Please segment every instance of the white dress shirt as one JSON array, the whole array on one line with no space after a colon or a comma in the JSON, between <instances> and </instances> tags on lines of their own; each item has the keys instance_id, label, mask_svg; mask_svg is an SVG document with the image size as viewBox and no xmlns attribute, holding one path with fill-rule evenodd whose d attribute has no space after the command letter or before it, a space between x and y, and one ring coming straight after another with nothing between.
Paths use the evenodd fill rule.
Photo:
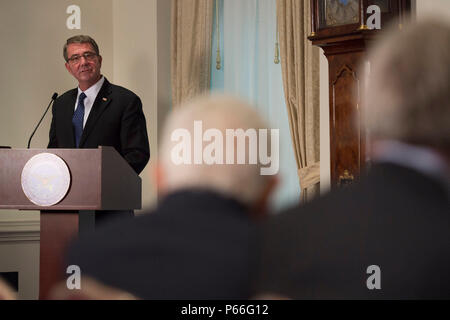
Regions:
<instances>
[{"instance_id":1,"label":"white dress shirt","mask_svg":"<svg viewBox=\"0 0 450 320\"><path fill-rule=\"evenodd\" d=\"M84 92L86 96L84 100L85 112L84 111L83 130L85 126L91 110L97 96L105 80L104 76L102 76L99 81L98 81ZM77 98L75 104L75 110L77 109L79 97L82 92L80 88L78 86L78 91Z\"/></svg>"}]
</instances>

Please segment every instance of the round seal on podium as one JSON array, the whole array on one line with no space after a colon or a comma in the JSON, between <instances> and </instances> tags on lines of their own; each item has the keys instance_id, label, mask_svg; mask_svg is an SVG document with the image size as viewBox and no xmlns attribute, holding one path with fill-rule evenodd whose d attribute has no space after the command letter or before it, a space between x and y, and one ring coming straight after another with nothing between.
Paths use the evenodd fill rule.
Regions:
<instances>
[{"instance_id":1,"label":"round seal on podium","mask_svg":"<svg viewBox=\"0 0 450 320\"><path fill-rule=\"evenodd\" d=\"M49 153L41 153L32 157L25 165L22 171L21 180L22 189L27 198L33 203L39 206L52 206L60 202L66 195L69 189L71 180L70 173L67 164L59 156Z\"/></svg>"}]
</instances>

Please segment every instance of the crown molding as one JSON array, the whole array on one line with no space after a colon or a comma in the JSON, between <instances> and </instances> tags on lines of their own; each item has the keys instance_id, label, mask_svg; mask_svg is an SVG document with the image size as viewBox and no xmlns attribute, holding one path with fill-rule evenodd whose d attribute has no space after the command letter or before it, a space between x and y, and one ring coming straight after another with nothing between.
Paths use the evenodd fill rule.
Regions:
<instances>
[{"instance_id":1,"label":"crown molding","mask_svg":"<svg viewBox=\"0 0 450 320\"><path fill-rule=\"evenodd\" d=\"M19 242L40 241L40 220L35 218L31 219L10 219L0 220L0 243L5 242Z\"/></svg>"}]
</instances>

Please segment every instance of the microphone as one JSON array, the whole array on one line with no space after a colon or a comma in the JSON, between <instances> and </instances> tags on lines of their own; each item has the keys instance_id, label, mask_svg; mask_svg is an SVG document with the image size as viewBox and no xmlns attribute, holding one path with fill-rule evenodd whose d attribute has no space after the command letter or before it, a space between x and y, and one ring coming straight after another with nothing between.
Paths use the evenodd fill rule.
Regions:
<instances>
[{"instance_id":1,"label":"microphone","mask_svg":"<svg viewBox=\"0 0 450 320\"><path fill-rule=\"evenodd\" d=\"M51 105L56 99L58 96L58 94L56 92L52 95L51 100L48 106L39 122L35 128L28 141L28 147L27 145L28 150L30 148L30 144L33 137L35 133L45 116L49 109Z\"/></svg>"}]
</instances>

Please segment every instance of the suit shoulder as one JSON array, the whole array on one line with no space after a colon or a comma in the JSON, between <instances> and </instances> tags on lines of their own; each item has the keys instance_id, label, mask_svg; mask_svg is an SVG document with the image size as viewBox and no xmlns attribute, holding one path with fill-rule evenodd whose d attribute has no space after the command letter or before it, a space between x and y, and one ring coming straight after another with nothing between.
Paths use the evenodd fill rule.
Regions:
<instances>
[{"instance_id":1,"label":"suit shoulder","mask_svg":"<svg viewBox=\"0 0 450 320\"><path fill-rule=\"evenodd\" d=\"M77 88L67 91L58 97L55 101L52 108L53 112L53 114L57 113L61 110L66 108L67 107L71 106L73 107L75 103L77 94Z\"/></svg>"},{"instance_id":2,"label":"suit shoulder","mask_svg":"<svg viewBox=\"0 0 450 320\"><path fill-rule=\"evenodd\" d=\"M57 103L65 101L72 98L77 95L77 88L75 88L67 91L58 97L55 101L55 103Z\"/></svg>"},{"instance_id":3,"label":"suit shoulder","mask_svg":"<svg viewBox=\"0 0 450 320\"><path fill-rule=\"evenodd\" d=\"M373 201L365 188L361 189L360 187L353 186L332 191L308 203L294 206L283 210L278 214L270 218L264 227L267 229L274 229L281 233L288 232L288 230L295 230L295 232L306 233L313 229L320 229L324 230L328 228L330 231L337 230L351 222L362 222L369 218L370 212L367 208L373 205Z\"/></svg>"},{"instance_id":4,"label":"suit shoulder","mask_svg":"<svg viewBox=\"0 0 450 320\"><path fill-rule=\"evenodd\" d=\"M132 99L139 98L135 93L128 89L118 85L111 84L111 92L115 95L117 95L125 98Z\"/></svg>"}]
</instances>

